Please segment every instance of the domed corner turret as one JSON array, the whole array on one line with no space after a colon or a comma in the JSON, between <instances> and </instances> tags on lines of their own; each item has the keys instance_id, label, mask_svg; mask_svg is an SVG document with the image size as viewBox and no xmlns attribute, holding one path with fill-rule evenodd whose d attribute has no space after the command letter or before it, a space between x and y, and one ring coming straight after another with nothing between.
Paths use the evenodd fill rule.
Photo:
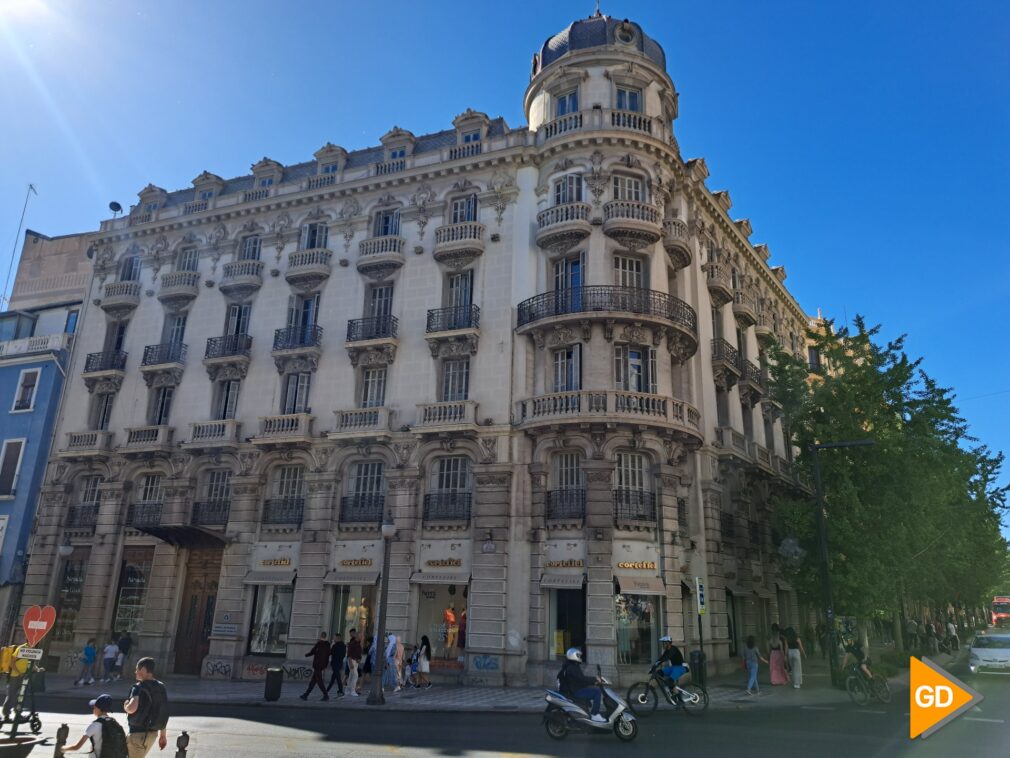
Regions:
<instances>
[{"instance_id":1,"label":"domed corner turret","mask_svg":"<svg viewBox=\"0 0 1010 758\"><path fill-rule=\"evenodd\" d=\"M598 12L591 17L574 22L565 29L547 39L533 58L530 83L525 93L524 110L531 130L538 132L538 142L585 128L614 128L640 131L667 142L673 137L669 126L677 116L677 93L666 69L666 56L660 44L646 34L639 24L629 20L613 18Z\"/></svg>"}]
</instances>

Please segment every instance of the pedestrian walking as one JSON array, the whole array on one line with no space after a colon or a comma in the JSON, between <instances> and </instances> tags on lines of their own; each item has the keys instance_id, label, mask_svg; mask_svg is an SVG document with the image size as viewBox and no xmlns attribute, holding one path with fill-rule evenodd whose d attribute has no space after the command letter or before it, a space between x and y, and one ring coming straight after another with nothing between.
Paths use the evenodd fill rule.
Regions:
<instances>
[{"instance_id":1,"label":"pedestrian walking","mask_svg":"<svg viewBox=\"0 0 1010 758\"><path fill-rule=\"evenodd\" d=\"M416 685L419 689L422 685L425 689L430 689L432 685L429 678L430 666L430 662L432 658L432 650L428 635L422 635L421 641L417 653L417 676Z\"/></svg>"},{"instance_id":2,"label":"pedestrian walking","mask_svg":"<svg viewBox=\"0 0 1010 758\"><path fill-rule=\"evenodd\" d=\"M394 671L396 672L397 682L396 692L400 691L405 681L404 662L405 664L405 650L402 641L402 637L395 637L394 664Z\"/></svg>"},{"instance_id":3,"label":"pedestrian walking","mask_svg":"<svg viewBox=\"0 0 1010 758\"><path fill-rule=\"evenodd\" d=\"M957 629L952 619L948 618L946 625L947 633L951 646L951 651L959 651L959 638L957 633Z\"/></svg>"},{"instance_id":4,"label":"pedestrian walking","mask_svg":"<svg viewBox=\"0 0 1010 758\"><path fill-rule=\"evenodd\" d=\"M743 656L744 666L748 675L746 690L747 695L755 695L760 693L758 680L759 662L763 662L767 665L770 662L762 656L759 650L756 646L756 641L754 635L749 635L746 639L746 645Z\"/></svg>"},{"instance_id":5,"label":"pedestrian walking","mask_svg":"<svg viewBox=\"0 0 1010 758\"><path fill-rule=\"evenodd\" d=\"M129 733L127 744L129 758L145 758L156 743L162 751L167 745L167 725L169 718L168 700L165 685L156 678L155 660L150 657L144 657L138 660L135 670L136 682L131 689L129 697L124 703L124 710L127 714Z\"/></svg>"},{"instance_id":6,"label":"pedestrian walking","mask_svg":"<svg viewBox=\"0 0 1010 758\"><path fill-rule=\"evenodd\" d=\"M383 653L385 664L382 683L383 689L389 688L399 692L399 684L395 658L396 644L397 640L395 635L391 633L387 635L387 642Z\"/></svg>"},{"instance_id":7,"label":"pedestrian walking","mask_svg":"<svg viewBox=\"0 0 1010 758\"><path fill-rule=\"evenodd\" d=\"M777 623L773 623L771 627L771 635L769 641L770 654L769 657L770 676L772 685L783 685L788 683L789 677L785 667L786 663L785 651L786 649L786 642Z\"/></svg>"},{"instance_id":8,"label":"pedestrian walking","mask_svg":"<svg viewBox=\"0 0 1010 758\"><path fill-rule=\"evenodd\" d=\"M78 752L87 743L91 746L82 754L87 758L128 758L128 741L122 726L110 714L115 704L111 695L103 694L88 703L96 719L88 725L78 742L72 745L65 745L60 748L61 753Z\"/></svg>"},{"instance_id":9,"label":"pedestrian walking","mask_svg":"<svg viewBox=\"0 0 1010 758\"><path fill-rule=\"evenodd\" d=\"M329 664L331 649L328 641L329 635L325 632L321 632L320 637L305 657L312 658L311 667L313 673L306 691L299 696L302 700L307 700L314 687L318 686L322 694L321 700L325 701L330 700L324 680L323 673Z\"/></svg>"},{"instance_id":10,"label":"pedestrian walking","mask_svg":"<svg viewBox=\"0 0 1010 758\"><path fill-rule=\"evenodd\" d=\"M347 648L346 644L342 641L342 635L338 632L333 635L333 640L330 649L330 656L331 678L326 690L327 695L335 683L338 685L338 697L344 697L343 671Z\"/></svg>"},{"instance_id":11,"label":"pedestrian walking","mask_svg":"<svg viewBox=\"0 0 1010 758\"><path fill-rule=\"evenodd\" d=\"M908 650L911 651L918 649L919 645L918 629L918 625L914 618L909 618L906 624L906 633Z\"/></svg>"},{"instance_id":12,"label":"pedestrian walking","mask_svg":"<svg viewBox=\"0 0 1010 758\"><path fill-rule=\"evenodd\" d=\"M89 685L94 684L94 670L97 658L96 638L89 638L82 650L81 659L81 668L79 678L75 681L75 685Z\"/></svg>"},{"instance_id":13,"label":"pedestrian walking","mask_svg":"<svg viewBox=\"0 0 1010 758\"><path fill-rule=\"evenodd\" d=\"M355 697L359 696L358 685L359 668L361 664L362 654L362 648L360 640L358 638L356 629L351 629L349 633L349 640L347 644L347 660L348 672L347 689L351 697Z\"/></svg>"},{"instance_id":14,"label":"pedestrian walking","mask_svg":"<svg viewBox=\"0 0 1010 758\"><path fill-rule=\"evenodd\" d=\"M120 679L127 663L128 658L132 649L133 640L128 631L124 631L118 636L117 645L119 652L117 656L116 669L116 680Z\"/></svg>"},{"instance_id":15,"label":"pedestrian walking","mask_svg":"<svg viewBox=\"0 0 1010 758\"><path fill-rule=\"evenodd\" d=\"M10 719L13 711L15 717L20 715L16 710L18 695L29 667L29 661L18 657L18 652L27 645L25 644L4 648L4 655L7 679L6 684L5 699L2 706L3 721Z\"/></svg>"},{"instance_id":16,"label":"pedestrian walking","mask_svg":"<svg viewBox=\"0 0 1010 758\"><path fill-rule=\"evenodd\" d=\"M938 653L938 643L933 623L927 620L924 622L926 643L929 654L936 656Z\"/></svg>"},{"instance_id":17,"label":"pedestrian walking","mask_svg":"<svg viewBox=\"0 0 1010 758\"><path fill-rule=\"evenodd\" d=\"M103 650L103 677L101 681L107 683L112 682L114 678L116 664L120 651L116 640L113 637L105 646Z\"/></svg>"},{"instance_id":18,"label":"pedestrian walking","mask_svg":"<svg viewBox=\"0 0 1010 758\"><path fill-rule=\"evenodd\" d=\"M795 689L801 689L803 678L802 659L806 654L803 642L792 626L788 626L783 632L787 646L787 659L790 676Z\"/></svg>"},{"instance_id":19,"label":"pedestrian walking","mask_svg":"<svg viewBox=\"0 0 1010 758\"><path fill-rule=\"evenodd\" d=\"M360 674L361 676L358 689L360 694L370 682L376 657L377 640L371 636L366 638L364 647L365 653L363 663L360 668Z\"/></svg>"}]
</instances>

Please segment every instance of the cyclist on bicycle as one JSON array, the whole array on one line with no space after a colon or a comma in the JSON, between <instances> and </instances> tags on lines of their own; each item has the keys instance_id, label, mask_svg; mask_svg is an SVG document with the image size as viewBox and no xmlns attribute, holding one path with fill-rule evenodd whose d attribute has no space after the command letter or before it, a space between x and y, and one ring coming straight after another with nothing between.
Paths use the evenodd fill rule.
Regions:
<instances>
[{"instance_id":1,"label":"cyclist on bicycle","mask_svg":"<svg viewBox=\"0 0 1010 758\"><path fill-rule=\"evenodd\" d=\"M841 666L844 670L848 663L851 654L854 662L868 681L873 681L873 675L868 666L869 659L864 652L860 643L854 638L850 636L844 640L844 646L845 654Z\"/></svg>"},{"instance_id":2,"label":"cyclist on bicycle","mask_svg":"<svg viewBox=\"0 0 1010 758\"><path fill-rule=\"evenodd\" d=\"M682 653L676 645L674 645L670 636L663 636L659 640L663 647L663 651L659 659L655 665L661 668L662 673L667 679L671 687L676 686L677 682L687 671Z\"/></svg>"}]
</instances>

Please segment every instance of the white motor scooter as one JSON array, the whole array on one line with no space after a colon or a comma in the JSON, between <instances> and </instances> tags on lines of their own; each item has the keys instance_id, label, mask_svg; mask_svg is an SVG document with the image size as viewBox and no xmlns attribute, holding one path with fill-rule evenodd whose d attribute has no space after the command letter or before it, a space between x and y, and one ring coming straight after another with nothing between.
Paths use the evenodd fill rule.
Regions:
<instances>
[{"instance_id":1,"label":"white motor scooter","mask_svg":"<svg viewBox=\"0 0 1010 758\"><path fill-rule=\"evenodd\" d=\"M599 665L596 666L602 698L601 713L607 720L599 722L592 720L588 705L573 700L554 690L548 690L545 696L547 706L542 719L548 734L552 739L560 740L565 738L570 731L579 731L593 733L600 733L612 730L620 740L629 742L637 738L638 728L636 719L625 701L613 690L609 681L602 677Z\"/></svg>"}]
</instances>

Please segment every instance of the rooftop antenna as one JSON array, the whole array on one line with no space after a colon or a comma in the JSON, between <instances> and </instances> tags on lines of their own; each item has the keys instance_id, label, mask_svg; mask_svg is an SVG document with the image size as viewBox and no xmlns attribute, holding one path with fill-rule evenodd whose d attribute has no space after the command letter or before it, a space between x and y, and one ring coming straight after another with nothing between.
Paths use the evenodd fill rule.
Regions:
<instances>
[{"instance_id":1,"label":"rooftop antenna","mask_svg":"<svg viewBox=\"0 0 1010 758\"><path fill-rule=\"evenodd\" d=\"M9 299L6 295L17 250L17 245L20 238L27 206L31 193L38 194L34 185L30 183L26 191L26 195L12 251L4 286L0 293L0 308L4 307L4 303L9 303Z\"/></svg>"},{"instance_id":2,"label":"rooftop antenna","mask_svg":"<svg viewBox=\"0 0 1010 758\"><path fill-rule=\"evenodd\" d=\"M108 206L113 213L113 218L117 218L118 214L122 212L122 206L116 201L111 201Z\"/></svg>"},{"instance_id":3,"label":"rooftop antenna","mask_svg":"<svg viewBox=\"0 0 1010 758\"><path fill-rule=\"evenodd\" d=\"M595 16L598 16L597 17L601 15L600 6L600 0L596 0L595 7Z\"/></svg>"}]
</instances>

